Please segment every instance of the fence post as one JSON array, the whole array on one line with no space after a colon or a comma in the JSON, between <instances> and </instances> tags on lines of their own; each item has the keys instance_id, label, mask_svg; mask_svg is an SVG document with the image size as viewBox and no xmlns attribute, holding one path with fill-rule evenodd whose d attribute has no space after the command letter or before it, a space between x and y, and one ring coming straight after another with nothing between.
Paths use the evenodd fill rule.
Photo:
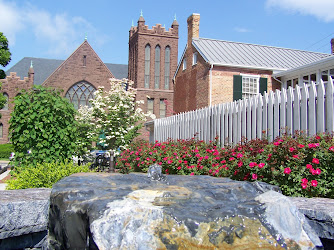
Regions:
<instances>
[{"instance_id":1,"label":"fence post","mask_svg":"<svg viewBox=\"0 0 334 250\"><path fill-rule=\"evenodd\" d=\"M326 91L326 132L330 132L334 131L334 122L333 120L334 114L333 93L334 95L333 81L331 77L329 77L329 81L327 82Z\"/></svg>"},{"instance_id":2,"label":"fence post","mask_svg":"<svg viewBox=\"0 0 334 250\"><path fill-rule=\"evenodd\" d=\"M279 136L280 132L280 125L279 121L280 117L279 115L281 98L281 92L278 90L275 91L274 108L274 127L273 138L275 138Z\"/></svg>"},{"instance_id":3,"label":"fence post","mask_svg":"<svg viewBox=\"0 0 334 250\"><path fill-rule=\"evenodd\" d=\"M307 132L308 128L308 88L304 83L301 89L301 121L300 119L301 126L301 130L305 132Z\"/></svg>"},{"instance_id":4,"label":"fence post","mask_svg":"<svg viewBox=\"0 0 334 250\"><path fill-rule=\"evenodd\" d=\"M252 113L252 121L251 125L252 129L252 139L255 139L256 137L256 132L257 116L257 111L256 113L257 107L257 100L256 96L251 98L252 100L252 109L251 107Z\"/></svg>"},{"instance_id":5,"label":"fence post","mask_svg":"<svg viewBox=\"0 0 334 250\"><path fill-rule=\"evenodd\" d=\"M283 88L281 92L281 96L280 113L280 133L286 133L286 121L287 105L286 107L287 99L287 94L286 89Z\"/></svg>"},{"instance_id":6,"label":"fence post","mask_svg":"<svg viewBox=\"0 0 334 250\"><path fill-rule=\"evenodd\" d=\"M292 134L294 130L293 125L293 112L294 98L293 89L291 86L288 88L287 95L287 106L286 104L287 112L286 125L287 130L286 132L291 135Z\"/></svg>"},{"instance_id":7,"label":"fence post","mask_svg":"<svg viewBox=\"0 0 334 250\"><path fill-rule=\"evenodd\" d=\"M317 90L317 119L316 117L317 123L317 133L321 133L325 132L325 121L324 123L325 115L325 92L324 83L322 79L320 79Z\"/></svg>"},{"instance_id":8,"label":"fence post","mask_svg":"<svg viewBox=\"0 0 334 250\"><path fill-rule=\"evenodd\" d=\"M294 131L292 131L293 134L297 129L299 132L300 128L300 104L301 96L300 89L299 85L296 85L294 93L294 102L293 113L293 117Z\"/></svg>"},{"instance_id":9,"label":"fence post","mask_svg":"<svg viewBox=\"0 0 334 250\"><path fill-rule=\"evenodd\" d=\"M262 132L263 128L262 127L262 123L263 103L263 98L261 94L260 94L258 95L257 96L257 122L256 120L257 126L257 138L261 139L262 137Z\"/></svg>"},{"instance_id":10,"label":"fence post","mask_svg":"<svg viewBox=\"0 0 334 250\"><path fill-rule=\"evenodd\" d=\"M268 101L268 139L270 142L274 140L274 132L273 134L274 125L273 127L274 119L273 113L274 101L275 95L273 91L272 90L269 94Z\"/></svg>"},{"instance_id":11,"label":"fence post","mask_svg":"<svg viewBox=\"0 0 334 250\"><path fill-rule=\"evenodd\" d=\"M308 119L309 128L308 132L309 132L308 136L312 136L316 134L316 96L317 98L316 88L314 82L311 82L311 84L309 90L309 121Z\"/></svg>"}]
</instances>

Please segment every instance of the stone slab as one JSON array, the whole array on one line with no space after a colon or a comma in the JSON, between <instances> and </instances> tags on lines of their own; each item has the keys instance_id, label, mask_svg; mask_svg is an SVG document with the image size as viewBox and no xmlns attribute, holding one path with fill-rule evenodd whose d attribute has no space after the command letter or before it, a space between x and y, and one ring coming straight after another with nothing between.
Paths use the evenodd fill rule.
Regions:
<instances>
[{"instance_id":1,"label":"stone slab","mask_svg":"<svg viewBox=\"0 0 334 250\"><path fill-rule=\"evenodd\" d=\"M0 191L0 239L5 239L33 233L40 232L47 230L48 215L49 207L49 198L51 189L39 188L41 189L6 190L4 191Z\"/></svg>"}]
</instances>

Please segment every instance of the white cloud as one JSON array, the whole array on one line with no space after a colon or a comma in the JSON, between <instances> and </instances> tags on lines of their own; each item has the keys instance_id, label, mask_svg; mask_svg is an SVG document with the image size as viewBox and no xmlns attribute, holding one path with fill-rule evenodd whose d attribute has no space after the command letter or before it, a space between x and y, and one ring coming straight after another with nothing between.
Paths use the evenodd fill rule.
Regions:
<instances>
[{"instance_id":1,"label":"white cloud","mask_svg":"<svg viewBox=\"0 0 334 250\"><path fill-rule=\"evenodd\" d=\"M11 3L6 3L1 0L0 1L0 31L4 33L4 34L7 38L10 44L10 45L14 45L16 38L15 40L16 33L20 31L23 28L22 19L20 15L18 15L17 10L15 4Z\"/></svg>"},{"instance_id":2,"label":"white cloud","mask_svg":"<svg viewBox=\"0 0 334 250\"><path fill-rule=\"evenodd\" d=\"M18 6L7 1L0 0L0 29L8 38L10 45L14 45L18 32L25 30L31 30L38 41L42 44L47 44L48 49L47 54L54 56L67 56L84 40L85 34L94 37L95 42L100 45L107 39L103 35L98 35L98 31L86 20L82 17L72 17L65 13L52 14L45 10L40 9L30 4L22 5Z\"/></svg>"},{"instance_id":3,"label":"white cloud","mask_svg":"<svg viewBox=\"0 0 334 250\"><path fill-rule=\"evenodd\" d=\"M239 27L235 27L234 30L241 33L247 33L252 31L250 30L245 28Z\"/></svg>"},{"instance_id":4,"label":"white cloud","mask_svg":"<svg viewBox=\"0 0 334 250\"><path fill-rule=\"evenodd\" d=\"M316 0L318 1L312 0L266 0L266 3L267 7L272 8L277 7L281 8L290 12L296 12L305 15L311 15L316 17L320 20L327 22L331 22L334 21L334 1L332 0Z\"/></svg>"}]
</instances>

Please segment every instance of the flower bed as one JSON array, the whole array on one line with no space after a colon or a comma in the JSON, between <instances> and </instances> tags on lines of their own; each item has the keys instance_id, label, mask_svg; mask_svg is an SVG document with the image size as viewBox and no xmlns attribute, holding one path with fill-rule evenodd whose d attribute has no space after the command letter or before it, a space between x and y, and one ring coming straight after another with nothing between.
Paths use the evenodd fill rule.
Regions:
<instances>
[{"instance_id":1,"label":"flower bed","mask_svg":"<svg viewBox=\"0 0 334 250\"><path fill-rule=\"evenodd\" d=\"M162 166L164 173L169 174L194 175L209 175L219 177L229 177L236 180L253 181L262 181L279 186L284 194L290 196L323 197L334 198L334 139L332 134L323 134L308 138L302 133L297 133L293 136L286 135L270 143L265 139L257 139L243 142L233 147L220 148L217 141L206 143L195 139L172 141L151 144L146 142L134 142L127 150L122 152L117 162L117 166L123 174L135 171L146 172L149 166L153 164L158 164Z\"/></svg>"}]
</instances>

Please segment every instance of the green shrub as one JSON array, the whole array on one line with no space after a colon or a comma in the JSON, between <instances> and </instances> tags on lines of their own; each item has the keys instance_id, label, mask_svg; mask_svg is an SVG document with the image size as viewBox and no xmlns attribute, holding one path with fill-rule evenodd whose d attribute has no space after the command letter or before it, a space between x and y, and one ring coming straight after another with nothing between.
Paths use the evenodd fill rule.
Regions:
<instances>
[{"instance_id":1,"label":"green shrub","mask_svg":"<svg viewBox=\"0 0 334 250\"><path fill-rule=\"evenodd\" d=\"M11 145L13 144L0 144L0 159L9 159L11 152L15 151L14 150L13 146Z\"/></svg>"},{"instance_id":2,"label":"green shrub","mask_svg":"<svg viewBox=\"0 0 334 250\"><path fill-rule=\"evenodd\" d=\"M75 120L76 111L71 103L67 99L62 97L60 91L50 88L45 88L41 86L34 86L34 88L27 90L22 90L20 95L16 96L14 101L15 105L13 112L11 114L9 131L14 148L15 156L15 165L25 165L48 162L64 161L71 158L75 153L77 146L76 140L77 136L77 123Z\"/></svg>"},{"instance_id":3,"label":"green shrub","mask_svg":"<svg viewBox=\"0 0 334 250\"><path fill-rule=\"evenodd\" d=\"M53 185L61 179L72 174L80 172L90 172L89 165L79 166L68 162L62 163L56 162L58 163L39 163L33 166L15 167L15 169L12 173L13 178L7 181L7 189L15 189L38 188L52 188Z\"/></svg>"}]
</instances>

